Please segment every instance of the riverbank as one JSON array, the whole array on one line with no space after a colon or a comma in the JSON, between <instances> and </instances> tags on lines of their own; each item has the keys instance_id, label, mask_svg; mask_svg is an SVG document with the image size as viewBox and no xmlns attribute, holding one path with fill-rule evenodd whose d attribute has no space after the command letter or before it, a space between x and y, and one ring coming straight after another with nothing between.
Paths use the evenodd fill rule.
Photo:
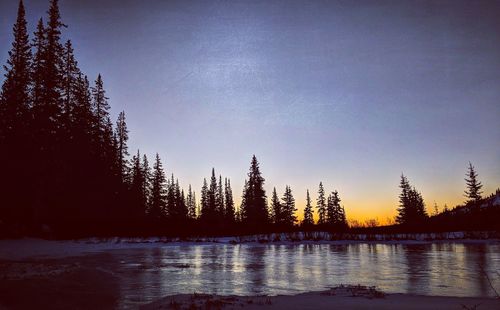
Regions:
<instances>
[{"instance_id":1,"label":"riverbank","mask_svg":"<svg viewBox=\"0 0 500 310\"><path fill-rule=\"evenodd\" d=\"M449 234L447 239L429 239L422 235L413 235L414 238L398 239L354 239L330 240L325 238L314 240L291 238L285 234L258 235L234 237L209 237L186 239L162 237L132 238L115 237L111 238L91 238L72 240L50 240L30 238L18 239L8 239L0 240L0 260L15 260L36 257L52 258L84 255L91 253L97 253L112 250L143 248L151 248L171 246L208 245L218 244L239 245L237 244L262 245L271 244L275 245L326 244L337 245L360 244L429 244L433 243L440 244L451 244L455 243L468 244L500 244L500 239L492 238L469 239L460 232Z\"/></svg>"},{"instance_id":2,"label":"riverbank","mask_svg":"<svg viewBox=\"0 0 500 310\"><path fill-rule=\"evenodd\" d=\"M455 297L435 296L425 296L405 294L385 294L372 287L356 286L340 286L326 291L318 292L310 292L294 295L264 296L224 296L201 294L188 294L168 296L143 306L139 309L147 310L158 309L243 309L248 310L257 309L261 310L272 309L309 309L313 310L330 309L440 309L500 309L500 299L488 298Z\"/></svg>"}]
</instances>

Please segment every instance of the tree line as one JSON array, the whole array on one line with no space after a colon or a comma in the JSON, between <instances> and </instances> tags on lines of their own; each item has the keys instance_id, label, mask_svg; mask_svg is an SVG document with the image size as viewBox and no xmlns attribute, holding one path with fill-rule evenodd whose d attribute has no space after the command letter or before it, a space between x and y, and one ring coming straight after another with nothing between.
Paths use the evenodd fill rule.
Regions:
<instances>
[{"instance_id":1,"label":"tree line","mask_svg":"<svg viewBox=\"0 0 500 310\"><path fill-rule=\"evenodd\" d=\"M190 184L185 192L174 174L167 175L159 154L155 154L152 161L138 150L130 157L125 111L120 112L115 123L111 120L109 99L106 94L103 78L99 73L92 83L80 69L70 40L62 41L61 34L66 25L62 23L57 0L51 0L45 22L41 17L31 39L28 33L23 2L19 2L16 21L13 27L13 41L4 70L5 76L0 95L0 161L4 164L0 181L0 235L47 235L52 236L170 234L180 235L254 233L300 229L306 230L321 229L341 232L348 229L346 213L337 190L327 193L320 181L314 206L308 189L303 219L299 224L292 188L287 185L281 198L274 187L269 204L257 157L253 156L244 186L240 206L235 205L230 179L212 171L210 177L205 178L198 198ZM428 218L422 196L403 175L400 182L401 193L397 221L402 225L417 225ZM476 181L477 175L470 164L471 173L467 182L470 198L480 202L481 184ZM319 220L314 222L314 212Z\"/></svg>"},{"instance_id":2,"label":"tree line","mask_svg":"<svg viewBox=\"0 0 500 310\"><path fill-rule=\"evenodd\" d=\"M271 213L268 209L264 183L256 157L253 157L243 192L241 206L236 209L230 179L215 176L215 169L208 181L204 180L199 204L190 184L186 193L173 174L167 177L159 155L155 155L152 167L146 154L141 154L139 150L130 158L128 146L128 133L125 112L120 112L114 125L111 119L109 103L102 76L98 75L93 82L80 70L71 41L62 41L62 32L66 25L62 22L57 0L51 0L45 21L41 17L30 40L23 1L19 2L17 18L13 28L13 40L4 69L6 73L0 96L0 160L5 166L0 182L0 225L2 230L22 234L55 233L62 235L73 234L84 234L173 232L184 233L191 231L215 232L234 231L237 227L255 231L278 228L287 230L297 224L295 201L288 185L280 202L274 189ZM333 219L335 212L343 211L338 204L340 200L338 194L321 209L327 210L321 224L345 221L345 216ZM306 214L305 225L313 225L311 207Z\"/></svg>"}]
</instances>

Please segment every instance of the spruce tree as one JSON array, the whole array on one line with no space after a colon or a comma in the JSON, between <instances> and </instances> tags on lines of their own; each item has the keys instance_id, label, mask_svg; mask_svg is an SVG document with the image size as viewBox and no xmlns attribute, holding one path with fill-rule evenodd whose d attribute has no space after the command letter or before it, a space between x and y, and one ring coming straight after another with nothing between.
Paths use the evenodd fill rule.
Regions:
<instances>
[{"instance_id":1,"label":"spruce tree","mask_svg":"<svg viewBox=\"0 0 500 310\"><path fill-rule=\"evenodd\" d=\"M74 56L74 51L70 40L67 40L63 49L63 59L62 82L62 90L61 94L63 103L62 108L62 123L63 129L71 132L72 128L73 115L76 103L77 83L81 74Z\"/></svg>"},{"instance_id":2,"label":"spruce tree","mask_svg":"<svg viewBox=\"0 0 500 310\"><path fill-rule=\"evenodd\" d=\"M427 218L427 214L425 209L425 205L421 194L415 188L411 186L407 178L402 174L400 184L401 192L399 196L400 204L398 210L398 215L396 219L397 223L401 224L410 225L415 225L420 223Z\"/></svg>"},{"instance_id":3,"label":"spruce tree","mask_svg":"<svg viewBox=\"0 0 500 310\"><path fill-rule=\"evenodd\" d=\"M306 205L304 209L304 217L303 222L302 222L304 226L311 226L314 224L313 215L313 210L310 197L309 190L307 190L306 193Z\"/></svg>"},{"instance_id":4,"label":"spruce tree","mask_svg":"<svg viewBox=\"0 0 500 310\"><path fill-rule=\"evenodd\" d=\"M230 179L225 178L225 188L224 192L225 196L225 212L226 222L230 225L234 224L235 220L235 211L233 197Z\"/></svg>"},{"instance_id":5,"label":"spruce tree","mask_svg":"<svg viewBox=\"0 0 500 310\"><path fill-rule=\"evenodd\" d=\"M130 202L131 204L131 209L128 215L129 215L130 219L138 219L142 217L145 213L146 209L146 202L144 190L145 178L141 162L141 158L139 150L138 150L136 155L133 156L132 161L131 181L131 185L130 189L132 198Z\"/></svg>"},{"instance_id":6,"label":"spruce tree","mask_svg":"<svg viewBox=\"0 0 500 310\"><path fill-rule=\"evenodd\" d=\"M31 46L35 48L35 53L33 58L31 70L32 74L32 82L31 103L33 108L33 112L38 114L41 109L41 101L43 97L44 93L44 70L45 62L44 58L46 47L46 34L44 26L43 18L40 18L37 24L36 30L34 34L34 38Z\"/></svg>"},{"instance_id":7,"label":"spruce tree","mask_svg":"<svg viewBox=\"0 0 500 310\"><path fill-rule=\"evenodd\" d=\"M159 155L156 152L155 162L153 168L151 187L150 201L149 216L153 219L157 220L163 218L165 214L166 210L166 199L165 184L166 180L165 175Z\"/></svg>"},{"instance_id":8,"label":"spruce tree","mask_svg":"<svg viewBox=\"0 0 500 310\"><path fill-rule=\"evenodd\" d=\"M267 226L268 222L268 214L265 190L263 187L265 179L262 176L260 171L258 162L255 155L253 155L251 163L250 170L248 174L248 182L243 195L244 197L241 211L242 213L242 220L245 225L254 229L257 227Z\"/></svg>"},{"instance_id":9,"label":"spruce tree","mask_svg":"<svg viewBox=\"0 0 500 310\"><path fill-rule=\"evenodd\" d=\"M203 222L206 222L210 216L209 204L208 191L208 186L206 178L204 178L202 187L201 192L200 213L200 217Z\"/></svg>"},{"instance_id":10,"label":"spruce tree","mask_svg":"<svg viewBox=\"0 0 500 310\"><path fill-rule=\"evenodd\" d=\"M123 111L119 113L116 125L116 130L117 152L117 168L119 175L119 177L122 183L126 183L128 172L127 157L129 156L127 144L128 138L128 131L125 119L125 112Z\"/></svg>"},{"instance_id":11,"label":"spruce tree","mask_svg":"<svg viewBox=\"0 0 500 310\"><path fill-rule=\"evenodd\" d=\"M410 213L408 209L409 207L409 203L410 199L409 197L411 189L411 187L409 183L407 178L402 173L401 177L400 184L399 186L401 190L401 192L399 196L399 206L397 210L398 214L396 218L396 222L402 224L408 222Z\"/></svg>"},{"instance_id":12,"label":"spruce tree","mask_svg":"<svg viewBox=\"0 0 500 310\"><path fill-rule=\"evenodd\" d=\"M20 0L16 20L13 29L14 38L11 49L8 53L7 64L3 67L6 71L0 94L0 160L3 164L2 175L0 179L0 221L7 223L25 221L33 216L29 212L30 196L25 193L31 190L33 183L32 161L33 151L31 147L31 128L30 99L31 69L32 57L28 35L23 2Z\"/></svg>"},{"instance_id":13,"label":"spruce tree","mask_svg":"<svg viewBox=\"0 0 500 310\"><path fill-rule=\"evenodd\" d=\"M297 220L295 213L297 210L295 206L295 200L292 193L291 187L287 185L282 199L283 224L287 227L292 227L295 223Z\"/></svg>"},{"instance_id":14,"label":"spruce tree","mask_svg":"<svg viewBox=\"0 0 500 310\"><path fill-rule=\"evenodd\" d=\"M146 212L150 207L150 199L149 199L151 195L151 181L152 177L151 170L148 159L146 154L144 154L143 157L141 166L143 182L142 181L142 185L141 196L142 194L141 200L144 205L144 208Z\"/></svg>"},{"instance_id":15,"label":"spruce tree","mask_svg":"<svg viewBox=\"0 0 500 310\"><path fill-rule=\"evenodd\" d=\"M271 198L271 212L270 216L271 218L271 222L275 224L276 225L280 225L283 223L282 214L282 206L277 194L276 189L274 186Z\"/></svg>"},{"instance_id":16,"label":"spruce tree","mask_svg":"<svg viewBox=\"0 0 500 310\"><path fill-rule=\"evenodd\" d=\"M469 165L465 180L467 188L465 192L465 196L467 199L466 203L476 203L482 199L481 195L482 193L481 189L483 185L477 179L478 175L474 167L470 161Z\"/></svg>"},{"instance_id":17,"label":"spruce tree","mask_svg":"<svg viewBox=\"0 0 500 310\"><path fill-rule=\"evenodd\" d=\"M95 117L96 121L95 125L96 139L99 143L103 143L103 141L106 129L106 123L109 116L109 111L110 107L108 101L109 98L106 96L101 75L99 74L92 89L93 105L93 110Z\"/></svg>"},{"instance_id":18,"label":"spruce tree","mask_svg":"<svg viewBox=\"0 0 500 310\"><path fill-rule=\"evenodd\" d=\"M188 218L190 218L192 220L196 219L196 204L195 195L193 191L192 190L191 184L189 184L188 191L187 200L188 214Z\"/></svg>"},{"instance_id":19,"label":"spruce tree","mask_svg":"<svg viewBox=\"0 0 500 310\"><path fill-rule=\"evenodd\" d=\"M225 216L225 212L224 193L224 189L222 183L222 178L220 174L219 179L217 186L215 198L216 212L220 219L223 219Z\"/></svg>"},{"instance_id":20,"label":"spruce tree","mask_svg":"<svg viewBox=\"0 0 500 310\"><path fill-rule=\"evenodd\" d=\"M14 141L24 137L17 137L19 131L27 132L26 126L30 121L29 112L30 105L29 98L29 94L31 79L31 70L32 56L27 29L24 6L21 0L19 4L16 22L13 27L13 32L14 38L11 49L8 53L9 57L4 68L6 72L0 95L0 143L4 143L6 139Z\"/></svg>"},{"instance_id":21,"label":"spruce tree","mask_svg":"<svg viewBox=\"0 0 500 310\"><path fill-rule=\"evenodd\" d=\"M322 225L326 224L327 216L326 204L324 188L322 182L320 182L318 192L318 196L317 200L316 207L318 210L319 219L318 220L318 225Z\"/></svg>"}]
</instances>

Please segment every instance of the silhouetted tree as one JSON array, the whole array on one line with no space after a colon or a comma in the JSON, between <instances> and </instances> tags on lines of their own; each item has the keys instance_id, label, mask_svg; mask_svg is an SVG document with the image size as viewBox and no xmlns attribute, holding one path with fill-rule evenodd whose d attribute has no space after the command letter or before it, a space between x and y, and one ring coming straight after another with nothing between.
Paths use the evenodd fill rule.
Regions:
<instances>
[{"instance_id":1,"label":"silhouetted tree","mask_svg":"<svg viewBox=\"0 0 500 310\"><path fill-rule=\"evenodd\" d=\"M274 186L271 199L271 210L270 214L271 222L277 225L281 225L283 221L282 216L282 206L277 194L276 189Z\"/></svg>"},{"instance_id":2,"label":"silhouetted tree","mask_svg":"<svg viewBox=\"0 0 500 310\"><path fill-rule=\"evenodd\" d=\"M295 215L296 210L297 210L295 206L295 200L293 196L291 188L287 184L282 200L283 222L284 226L288 227L292 227L295 223L297 219Z\"/></svg>"},{"instance_id":3,"label":"silhouetted tree","mask_svg":"<svg viewBox=\"0 0 500 310\"><path fill-rule=\"evenodd\" d=\"M402 174L400 184L401 192L399 196L400 204L398 210L398 215L396 221L401 224L412 225L418 224L427 218L427 214L425 210L425 205L423 199L421 195L415 188L411 186L407 178Z\"/></svg>"},{"instance_id":4,"label":"silhouetted tree","mask_svg":"<svg viewBox=\"0 0 500 310\"><path fill-rule=\"evenodd\" d=\"M129 212L130 219L140 219L145 213L147 206L147 192L145 192L145 186L146 180L144 171L141 162L141 157L138 149L136 156L135 154L132 159L131 183L130 188L131 196L130 205L131 203L131 208Z\"/></svg>"},{"instance_id":5,"label":"silhouetted tree","mask_svg":"<svg viewBox=\"0 0 500 310\"><path fill-rule=\"evenodd\" d=\"M481 194L482 194L481 187L482 189L482 184L477 180L478 175L473 165L469 162L469 165L465 180L467 188L465 192L465 195L467 199L467 203L476 203L482 199Z\"/></svg>"},{"instance_id":6,"label":"silhouetted tree","mask_svg":"<svg viewBox=\"0 0 500 310\"><path fill-rule=\"evenodd\" d=\"M326 224L327 216L326 204L324 188L322 182L320 182L318 192L318 196L316 206L318 210L319 219L318 220L318 225L322 225Z\"/></svg>"},{"instance_id":7,"label":"silhouetted tree","mask_svg":"<svg viewBox=\"0 0 500 310\"><path fill-rule=\"evenodd\" d=\"M32 156L30 128L31 123L30 104L31 65L32 57L27 30L27 26L23 2L20 0L17 15L17 20L13 27L14 38L11 49L8 53L9 57L5 66L5 79L2 85L0 96L0 160L3 164L0 180L0 220L8 223L15 222L20 224L29 217L29 194L32 189L32 176L30 156Z\"/></svg>"},{"instance_id":8,"label":"silhouetted tree","mask_svg":"<svg viewBox=\"0 0 500 310\"><path fill-rule=\"evenodd\" d=\"M250 170L248 174L248 182L243 195L243 203L241 209L242 220L245 225L253 228L266 226L268 222L268 215L266 197L265 191L263 187L265 181L261 174L258 162L254 154L251 163Z\"/></svg>"},{"instance_id":9,"label":"silhouetted tree","mask_svg":"<svg viewBox=\"0 0 500 310\"><path fill-rule=\"evenodd\" d=\"M342 208L340 205L340 199L337 191L335 189L329 196L327 200L327 210L326 223L330 225L330 226L339 227L343 224L342 213Z\"/></svg>"},{"instance_id":10,"label":"silhouetted tree","mask_svg":"<svg viewBox=\"0 0 500 310\"><path fill-rule=\"evenodd\" d=\"M157 220L165 216L166 208L166 196L165 187L166 179L165 175L159 155L156 152L155 162L153 168L151 186L150 202L149 215L153 219Z\"/></svg>"},{"instance_id":11,"label":"silhouetted tree","mask_svg":"<svg viewBox=\"0 0 500 310\"><path fill-rule=\"evenodd\" d=\"M225 213L226 221L230 226L234 224L235 220L235 211L233 197L231 185L230 181L231 180L226 178L225 181L224 192L225 198L224 203L225 201Z\"/></svg>"},{"instance_id":12,"label":"silhouetted tree","mask_svg":"<svg viewBox=\"0 0 500 310\"><path fill-rule=\"evenodd\" d=\"M127 158L129 156L127 143L128 139L128 131L125 118L125 112L123 111L119 113L116 125L116 131L117 153L117 168L120 180L124 183L126 182L128 174L128 168L129 170Z\"/></svg>"},{"instance_id":13,"label":"silhouetted tree","mask_svg":"<svg viewBox=\"0 0 500 310\"><path fill-rule=\"evenodd\" d=\"M188 218L192 219L192 220L196 219L197 215L196 214L196 200L194 192L192 191L191 184L189 184L188 188L188 192L186 200L186 202L188 210Z\"/></svg>"},{"instance_id":14,"label":"silhouetted tree","mask_svg":"<svg viewBox=\"0 0 500 310\"><path fill-rule=\"evenodd\" d=\"M201 191L200 213L200 220L206 223L210 217L211 213L209 204L208 191L208 186L206 178L204 178L203 185Z\"/></svg>"},{"instance_id":15,"label":"silhouetted tree","mask_svg":"<svg viewBox=\"0 0 500 310\"><path fill-rule=\"evenodd\" d=\"M306 205L304 209L304 218L302 224L305 226L311 226L314 224L313 215L313 208L312 208L310 195L308 189L306 192Z\"/></svg>"},{"instance_id":16,"label":"silhouetted tree","mask_svg":"<svg viewBox=\"0 0 500 310\"><path fill-rule=\"evenodd\" d=\"M225 215L225 210L224 193L224 189L222 183L222 178L220 174L219 179L219 181L216 188L215 199L216 212L220 220L220 222L223 222Z\"/></svg>"}]
</instances>

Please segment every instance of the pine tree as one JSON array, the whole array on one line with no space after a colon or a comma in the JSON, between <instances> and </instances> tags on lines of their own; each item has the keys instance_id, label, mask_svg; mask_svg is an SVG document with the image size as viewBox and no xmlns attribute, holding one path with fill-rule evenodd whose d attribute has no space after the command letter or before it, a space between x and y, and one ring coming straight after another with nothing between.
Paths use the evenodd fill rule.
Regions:
<instances>
[{"instance_id":1,"label":"pine tree","mask_svg":"<svg viewBox=\"0 0 500 310\"><path fill-rule=\"evenodd\" d=\"M141 158L139 150L138 150L136 155L133 156L132 161L132 166L131 187L130 189L132 198L130 202L131 202L131 209L129 215L131 219L137 219L141 217L145 214L147 202L146 198L146 194L144 190L146 180L141 162Z\"/></svg>"},{"instance_id":2,"label":"pine tree","mask_svg":"<svg viewBox=\"0 0 500 310\"><path fill-rule=\"evenodd\" d=\"M165 184L166 180L165 175L159 155L156 152L155 162L153 168L151 187L150 201L149 216L154 219L160 219L165 216L166 208L166 199Z\"/></svg>"},{"instance_id":3,"label":"pine tree","mask_svg":"<svg viewBox=\"0 0 500 310\"><path fill-rule=\"evenodd\" d=\"M62 87L62 92L61 92L63 104L62 117L62 125L65 130L69 130L71 133L71 128L73 117L74 110L76 102L76 98L77 86L78 80L81 74L74 56L74 51L70 40L67 40L64 46L63 53Z\"/></svg>"},{"instance_id":4,"label":"pine tree","mask_svg":"<svg viewBox=\"0 0 500 310\"><path fill-rule=\"evenodd\" d=\"M4 67L6 71L0 94L0 160L3 164L2 173L0 180L0 220L6 223L24 221L33 215L29 213L30 195L25 192L31 189L33 180L32 163L31 156L32 156L30 127L31 123L29 92L31 81L31 67L32 57L27 30L27 26L23 2L20 0L17 15L17 20L13 27L14 38L7 63Z\"/></svg>"},{"instance_id":5,"label":"pine tree","mask_svg":"<svg viewBox=\"0 0 500 310\"><path fill-rule=\"evenodd\" d=\"M225 196L225 212L226 222L230 225L234 224L235 220L235 211L233 197L230 179L225 178L225 188L224 192Z\"/></svg>"},{"instance_id":6,"label":"pine tree","mask_svg":"<svg viewBox=\"0 0 500 310\"><path fill-rule=\"evenodd\" d=\"M309 190L307 190L306 193L306 206L304 209L304 216L303 225L306 226L311 226L314 224L313 215L313 209L311 204L311 200L309 192Z\"/></svg>"},{"instance_id":7,"label":"pine tree","mask_svg":"<svg viewBox=\"0 0 500 310\"><path fill-rule=\"evenodd\" d=\"M44 58L46 47L46 32L44 26L43 20L41 17L38 22L32 45L35 49L35 53L33 59L31 71L33 76L32 77L32 83L31 102L34 109L34 112L38 112L37 109L40 110L41 104L41 100L44 95L44 87L43 83L44 79L44 70L45 62Z\"/></svg>"},{"instance_id":8,"label":"pine tree","mask_svg":"<svg viewBox=\"0 0 500 310\"><path fill-rule=\"evenodd\" d=\"M408 222L409 218L409 212L408 208L409 204L409 194L410 196L411 187L406 177L407 176L401 175L400 186L401 192L399 196L399 201L398 214L396 218L397 223L403 224L404 223Z\"/></svg>"},{"instance_id":9,"label":"pine tree","mask_svg":"<svg viewBox=\"0 0 500 310\"><path fill-rule=\"evenodd\" d=\"M468 200L467 199L466 203L476 203L482 199L481 195L482 193L481 189L483 185L477 179L478 175L473 165L469 162L468 172L467 172L465 180L466 182L467 188L465 192L465 196Z\"/></svg>"},{"instance_id":10,"label":"pine tree","mask_svg":"<svg viewBox=\"0 0 500 310\"><path fill-rule=\"evenodd\" d=\"M96 121L95 128L97 139L98 142L102 144L105 131L106 131L106 123L109 116L109 111L110 107L108 101L109 98L106 96L101 75L99 74L92 89L93 105L93 109Z\"/></svg>"},{"instance_id":11,"label":"pine tree","mask_svg":"<svg viewBox=\"0 0 500 310\"><path fill-rule=\"evenodd\" d=\"M192 219L192 220L196 219L196 204L195 195L193 191L192 190L191 184L189 184L188 191L187 200L188 214L188 218Z\"/></svg>"},{"instance_id":12,"label":"pine tree","mask_svg":"<svg viewBox=\"0 0 500 310\"><path fill-rule=\"evenodd\" d=\"M24 3L20 0L16 22L13 27L14 40L11 49L8 53L9 57L4 68L6 72L0 95L0 143L5 142L6 139L14 141L22 137L15 136L20 130L27 132L26 124L29 120L29 91L31 80L31 67L32 57L25 17Z\"/></svg>"},{"instance_id":13,"label":"pine tree","mask_svg":"<svg viewBox=\"0 0 500 310\"><path fill-rule=\"evenodd\" d=\"M337 191L333 191L329 196L328 198L327 207L327 212L326 221L328 225L339 227L342 223L342 212L340 204L340 199Z\"/></svg>"},{"instance_id":14,"label":"pine tree","mask_svg":"<svg viewBox=\"0 0 500 310\"><path fill-rule=\"evenodd\" d=\"M295 213L297 210L295 206L295 200L293 196L291 188L287 184L282 200L283 224L287 227L292 227L295 223L297 220Z\"/></svg>"},{"instance_id":15,"label":"pine tree","mask_svg":"<svg viewBox=\"0 0 500 310\"><path fill-rule=\"evenodd\" d=\"M318 210L319 219L318 220L318 225L322 225L326 224L327 217L326 203L325 198L325 194L322 182L320 182L318 192L318 196L316 206Z\"/></svg>"},{"instance_id":16,"label":"pine tree","mask_svg":"<svg viewBox=\"0 0 500 310\"><path fill-rule=\"evenodd\" d=\"M222 183L222 178L220 174L219 179L217 186L215 198L216 212L218 216L222 219L225 217L225 210L224 195L224 191Z\"/></svg>"},{"instance_id":17,"label":"pine tree","mask_svg":"<svg viewBox=\"0 0 500 310\"><path fill-rule=\"evenodd\" d=\"M421 222L427 218L427 214L425 209L425 205L422 196L415 188L411 186L407 178L402 174L400 184L401 192L399 196L400 204L398 210L398 215L396 221L401 224L411 225L415 225Z\"/></svg>"},{"instance_id":18,"label":"pine tree","mask_svg":"<svg viewBox=\"0 0 500 310\"><path fill-rule=\"evenodd\" d=\"M282 206L277 194L276 189L274 186L271 199L271 215L270 213L271 220L275 225L279 225L283 223L282 214Z\"/></svg>"},{"instance_id":19,"label":"pine tree","mask_svg":"<svg viewBox=\"0 0 500 310\"><path fill-rule=\"evenodd\" d=\"M244 197L241 212L243 223L247 225L247 227L261 227L267 225L269 216L268 215L266 197L265 191L263 187L265 179L262 176L259 168L259 164L254 154L251 162L251 166L248 175L248 182L243 195Z\"/></svg>"},{"instance_id":20,"label":"pine tree","mask_svg":"<svg viewBox=\"0 0 500 310\"><path fill-rule=\"evenodd\" d=\"M144 154L141 166L143 182L142 181L141 199L144 206L145 211L149 210L150 206L151 186L151 182L152 178L151 169L146 154Z\"/></svg>"},{"instance_id":21,"label":"pine tree","mask_svg":"<svg viewBox=\"0 0 500 310\"><path fill-rule=\"evenodd\" d=\"M201 220L207 222L210 216L209 204L208 191L208 186L206 178L204 178L203 183L203 185L201 191L200 215Z\"/></svg>"},{"instance_id":22,"label":"pine tree","mask_svg":"<svg viewBox=\"0 0 500 310\"><path fill-rule=\"evenodd\" d=\"M127 144L128 138L128 131L125 119L125 112L123 111L119 113L116 125L116 130L117 152L117 167L119 175L120 180L124 183L126 182L126 177L128 173L128 167L126 158L129 156Z\"/></svg>"}]
</instances>

